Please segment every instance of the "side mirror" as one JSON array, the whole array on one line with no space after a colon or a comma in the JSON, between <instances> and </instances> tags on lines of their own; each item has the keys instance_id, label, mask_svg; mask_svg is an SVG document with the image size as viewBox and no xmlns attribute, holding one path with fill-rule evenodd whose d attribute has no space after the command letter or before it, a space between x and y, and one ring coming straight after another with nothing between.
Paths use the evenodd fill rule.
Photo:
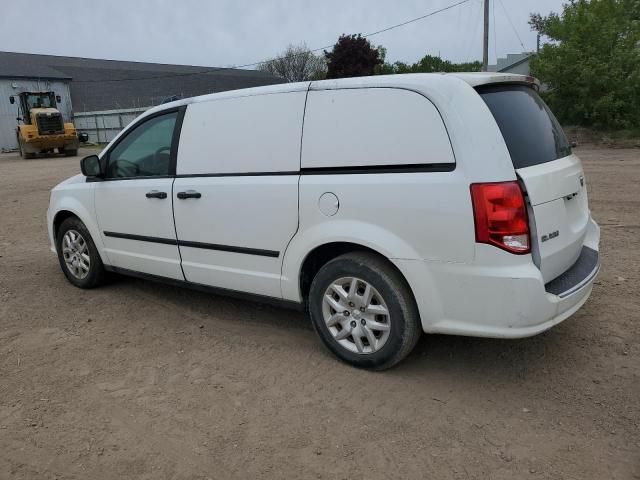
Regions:
<instances>
[{"instance_id":1,"label":"side mirror","mask_svg":"<svg viewBox=\"0 0 640 480\"><path fill-rule=\"evenodd\" d=\"M91 178L98 178L102 177L101 163L99 157L96 155L91 155L83 158L80 162L81 171L84 176Z\"/></svg>"},{"instance_id":2,"label":"side mirror","mask_svg":"<svg viewBox=\"0 0 640 480\"><path fill-rule=\"evenodd\" d=\"M89 138L89 136L88 134L84 132L80 132L79 134L78 132L78 138L81 143L85 143L88 142Z\"/></svg>"},{"instance_id":3,"label":"side mirror","mask_svg":"<svg viewBox=\"0 0 640 480\"><path fill-rule=\"evenodd\" d=\"M12 96L10 96L10 103L13 104L15 103L15 98Z\"/></svg>"},{"instance_id":4,"label":"side mirror","mask_svg":"<svg viewBox=\"0 0 640 480\"><path fill-rule=\"evenodd\" d=\"M60 95L56 95L56 102L59 103L61 102L61 97Z\"/></svg>"}]
</instances>

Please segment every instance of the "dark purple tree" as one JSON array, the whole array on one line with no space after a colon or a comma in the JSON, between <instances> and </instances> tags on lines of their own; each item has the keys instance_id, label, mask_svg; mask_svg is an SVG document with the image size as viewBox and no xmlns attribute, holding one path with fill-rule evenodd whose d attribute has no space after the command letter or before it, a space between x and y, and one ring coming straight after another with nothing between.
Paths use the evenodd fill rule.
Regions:
<instances>
[{"instance_id":1,"label":"dark purple tree","mask_svg":"<svg viewBox=\"0 0 640 480\"><path fill-rule=\"evenodd\" d=\"M382 64L383 60L378 49L373 47L367 39L359 35L341 35L331 52L324 51L327 62L327 78L332 79L338 78L353 77L373 75L377 66Z\"/></svg>"}]
</instances>

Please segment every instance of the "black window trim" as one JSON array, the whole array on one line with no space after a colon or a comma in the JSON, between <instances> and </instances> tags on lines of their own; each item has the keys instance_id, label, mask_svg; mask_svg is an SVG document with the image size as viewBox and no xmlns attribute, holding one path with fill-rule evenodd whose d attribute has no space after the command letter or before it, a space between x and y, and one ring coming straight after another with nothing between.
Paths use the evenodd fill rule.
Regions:
<instances>
[{"instance_id":1,"label":"black window trim","mask_svg":"<svg viewBox=\"0 0 640 480\"><path fill-rule=\"evenodd\" d=\"M182 127L187 105L179 106L159 111L144 117L127 128L117 140L108 149L101 158L103 170L106 171L111 153L126 137L136 129L145 123L158 117L174 113L177 113L176 119L172 136L170 153L169 170L167 175L140 176L130 177L115 177L113 178L87 179L87 181L110 181L133 180L168 178L174 178L176 174L177 160L177 155Z\"/></svg>"}]
</instances>

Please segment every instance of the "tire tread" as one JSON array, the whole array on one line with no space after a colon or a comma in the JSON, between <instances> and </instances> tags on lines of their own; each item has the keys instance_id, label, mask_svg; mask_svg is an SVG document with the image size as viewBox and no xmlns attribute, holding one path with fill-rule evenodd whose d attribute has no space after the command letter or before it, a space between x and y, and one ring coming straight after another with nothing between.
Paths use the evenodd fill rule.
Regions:
<instances>
[{"instance_id":1,"label":"tire tread","mask_svg":"<svg viewBox=\"0 0 640 480\"><path fill-rule=\"evenodd\" d=\"M56 238L56 248L59 262L65 276L74 286L85 289L95 288L104 283L106 273L101 259L96 247L88 230L82 221L75 216L71 216L63 221L58 230ZM69 273L63 258L61 251L61 247L62 239L66 231L72 228L79 231L84 238L88 245L91 263L89 274L83 279L78 279Z\"/></svg>"},{"instance_id":2,"label":"tire tread","mask_svg":"<svg viewBox=\"0 0 640 480\"><path fill-rule=\"evenodd\" d=\"M389 285L392 290L396 295L400 308L403 313L405 327L400 343L400 348L387 358L374 364L362 365L352 362L340 355L339 351L331 344L327 342L324 335L319 330L320 326L316 323L322 319L315 319L312 312L312 323L317 332L330 349L342 360L360 367L364 367L373 370L384 370L392 367L404 359L413 350L420 338L422 332L418 309L413 295L407 282L397 269L386 259L374 253L357 251L341 255L327 262L320 270L312 282L309 297L309 302L313 301L313 294L319 287L316 281L323 270L330 269L335 265L352 262L373 272Z\"/></svg>"}]
</instances>

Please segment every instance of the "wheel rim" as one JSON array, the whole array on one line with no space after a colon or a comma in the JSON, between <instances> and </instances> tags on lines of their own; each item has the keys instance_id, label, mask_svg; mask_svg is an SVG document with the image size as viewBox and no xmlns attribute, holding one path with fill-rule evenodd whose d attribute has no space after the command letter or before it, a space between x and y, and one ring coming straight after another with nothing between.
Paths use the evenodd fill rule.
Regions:
<instances>
[{"instance_id":1,"label":"wheel rim","mask_svg":"<svg viewBox=\"0 0 640 480\"><path fill-rule=\"evenodd\" d=\"M75 230L68 230L65 234L62 241L62 254L68 271L77 279L83 279L88 275L90 268L90 259L88 247L86 241L80 233Z\"/></svg>"},{"instance_id":2,"label":"wheel rim","mask_svg":"<svg viewBox=\"0 0 640 480\"><path fill-rule=\"evenodd\" d=\"M324 294L322 308L324 321L333 338L344 348L352 352L360 354L370 354L379 351L385 344L389 338L391 321L387 305L380 293L369 283L356 277L342 277L331 283Z\"/></svg>"}]
</instances>

